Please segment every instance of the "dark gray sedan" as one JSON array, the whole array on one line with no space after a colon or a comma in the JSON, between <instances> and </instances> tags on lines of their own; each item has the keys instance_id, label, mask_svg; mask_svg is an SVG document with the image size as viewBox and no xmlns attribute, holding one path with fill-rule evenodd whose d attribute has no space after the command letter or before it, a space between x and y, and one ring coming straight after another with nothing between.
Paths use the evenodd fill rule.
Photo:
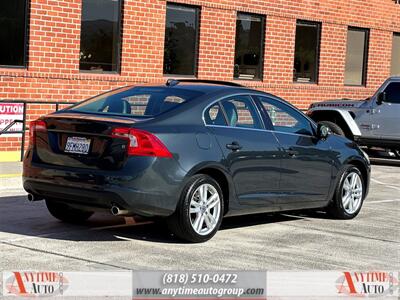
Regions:
<instances>
[{"instance_id":1,"label":"dark gray sedan","mask_svg":"<svg viewBox=\"0 0 400 300\"><path fill-rule=\"evenodd\" d=\"M55 217L65 222L84 222L96 211L109 210L114 216L138 215L148 217L165 217L172 231L179 237L192 242L201 242L210 239L220 227L223 216L301 209L323 208L332 216L343 219L353 218L357 215L368 192L370 172L368 156L353 142L343 137L330 134L328 128L319 126L290 104L272 95L226 82L183 80L169 80L166 84L125 87L100 95L32 122L30 128L30 145L24 161L24 187L31 201L45 200L50 213Z\"/></svg>"}]
</instances>

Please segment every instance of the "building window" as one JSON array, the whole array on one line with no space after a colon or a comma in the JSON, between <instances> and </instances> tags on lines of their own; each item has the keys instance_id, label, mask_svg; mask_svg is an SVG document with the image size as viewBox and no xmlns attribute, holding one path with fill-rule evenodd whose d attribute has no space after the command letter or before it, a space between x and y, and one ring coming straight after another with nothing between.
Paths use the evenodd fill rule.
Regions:
<instances>
[{"instance_id":1,"label":"building window","mask_svg":"<svg viewBox=\"0 0 400 300\"><path fill-rule=\"evenodd\" d=\"M400 76L400 33L395 33L393 36L393 41L391 67L391 75L396 75Z\"/></svg>"},{"instance_id":2,"label":"building window","mask_svg":"<svg viewBox=\"0 0 400 300\"><path fill-rule=\"evenodd\" d=\"M82 7L81 34L80 57L80 70L95 72L119 72L121 29L121 4L122 0L82 0Z\"/></svg>"},{"instance_id":3,"label":"building window","mask_svg":"<svg viewBox=\"0 0 400 300\"><path fill-rule=\"evenodd\" d=\"M264 16L240 13L237 15L236 28L235 62L234 69L234 77L238 79L262 80L263 62L264 36L264 26L265 20Z\"/></svg>"},{"instance_id":4,"label":"building window","mask_svg":"<svg viewBox=\"0 0 400 300\"><path fill-rule=\"evenodd\" d=\"M296 30L295 48L294 69L294 81L297 82L316 83L318 79L319 50L320 42L320 33L321 25L320 23L304 21L297 21Z\"/></svg>"},{"instance_id":5,"label":"building window","mask_svg":"<svg viewBox=\"0 0 400 300\"><path fill-rule=\"evenodd\" d=\"M195 76L196 72L197 58L199 18L199 8L191 6L171 4L167 4L164 53L164 63L163 70L164 74L173 75L184 75Z\"/></svg>"},{"instance_id":6,"label":"building window","mask_svg":"<svg viewBox=\"0 0 400 300\"><path fill-rule=\"evenodd\" d=\"M0 65L5 66L25 67L26 63L27 28L27 0L20 0L4 1L4 0L0 2L0 45L1 43L0 52Z\"/></svg>"},{"instance_id":7,"label":"building window","mask_svg":"<svg viewBox=\"0 0 400 300\"><path fill-rule=\"evenodd\" d=\"M363 29L359 28L349 27L348 31L347 42L346 64L345 67L345 85L365 85L366 81L368 54L369 33L369 29Z\"/></svg>"}]
</instances>

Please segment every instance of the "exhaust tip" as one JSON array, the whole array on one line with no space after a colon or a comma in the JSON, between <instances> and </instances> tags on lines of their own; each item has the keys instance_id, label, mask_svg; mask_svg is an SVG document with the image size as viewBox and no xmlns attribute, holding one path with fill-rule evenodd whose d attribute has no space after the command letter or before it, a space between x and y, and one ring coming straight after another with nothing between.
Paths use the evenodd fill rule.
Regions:
<instances>
[{"instance_id":1,"label":"exhaust tip","mask_svg":"<svg viewBox=\"0 0 400 300\"><path fill-rule=\"evenodd\" d=\"M119 207L115 205L114 204L111 208L111 214L115 216L129 216L133 214L132 212L128 210L122 209Z\"/></svg>"},{"instance_id":2,"label":"exhaust tip","mask_svg":"<svg viewBox=\"0 0 400 300\"><path fill-rule=\"evenodd\" d=\"M120 211L119 207L115 206L112 206L111 209L111 214L115 216L116 216L120 215Z\"/></svg>"},{"instance_id":3,"label":"exhaust tip","mask_svg":"<svg viewBox=\"0 0 400 300\"><path fill-rule=\"evenodd\" d=\"M28 193L27 197L28 201L32 202L35 201L43 200L44 198L41 196L36 194Z\"/></svg>"}]
</instances>

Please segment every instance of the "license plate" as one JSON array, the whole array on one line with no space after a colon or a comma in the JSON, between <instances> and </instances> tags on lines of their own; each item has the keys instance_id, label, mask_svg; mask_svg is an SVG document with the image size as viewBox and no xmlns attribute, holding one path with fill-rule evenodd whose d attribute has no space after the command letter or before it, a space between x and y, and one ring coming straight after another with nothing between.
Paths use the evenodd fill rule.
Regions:
<instances>
[{"instance_id":1,"label":"license plate","mask_svg":"<svg viewBox=\"0 0 400 300\"><path fill-rule=\"evenodd\" d=\"M90 146L91 140L86 138L80 137L68 137L64 151L68 153L83 154L88 154Z\"/></svg>"}]
</instances>

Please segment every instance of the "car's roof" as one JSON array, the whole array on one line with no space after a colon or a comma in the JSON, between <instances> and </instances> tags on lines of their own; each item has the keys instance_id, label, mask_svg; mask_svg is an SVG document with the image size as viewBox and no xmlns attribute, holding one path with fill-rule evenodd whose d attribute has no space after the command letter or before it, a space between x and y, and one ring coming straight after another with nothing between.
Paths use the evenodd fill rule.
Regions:
<instances>
[{"instance_id":1,"label":"car's roof","mask_svg":"<svg viewBox=\"0 0 400 300\"><path fill-rule=\"evenodd\" d=\"M232 83L232 86L228 81L225 85L223 82L219 83L216 81L215 83L211 82L200 82L202 81L196 82L197 81L189 82L179 82L175 83L177 84L169 85L165 83L154 83L138 84L134 87L154 87L165 88L185 90L197 91L203 94L208 94L226 90L241 88L246 89L246 87L241 87Z\"/></svg>"}]
</instances>

